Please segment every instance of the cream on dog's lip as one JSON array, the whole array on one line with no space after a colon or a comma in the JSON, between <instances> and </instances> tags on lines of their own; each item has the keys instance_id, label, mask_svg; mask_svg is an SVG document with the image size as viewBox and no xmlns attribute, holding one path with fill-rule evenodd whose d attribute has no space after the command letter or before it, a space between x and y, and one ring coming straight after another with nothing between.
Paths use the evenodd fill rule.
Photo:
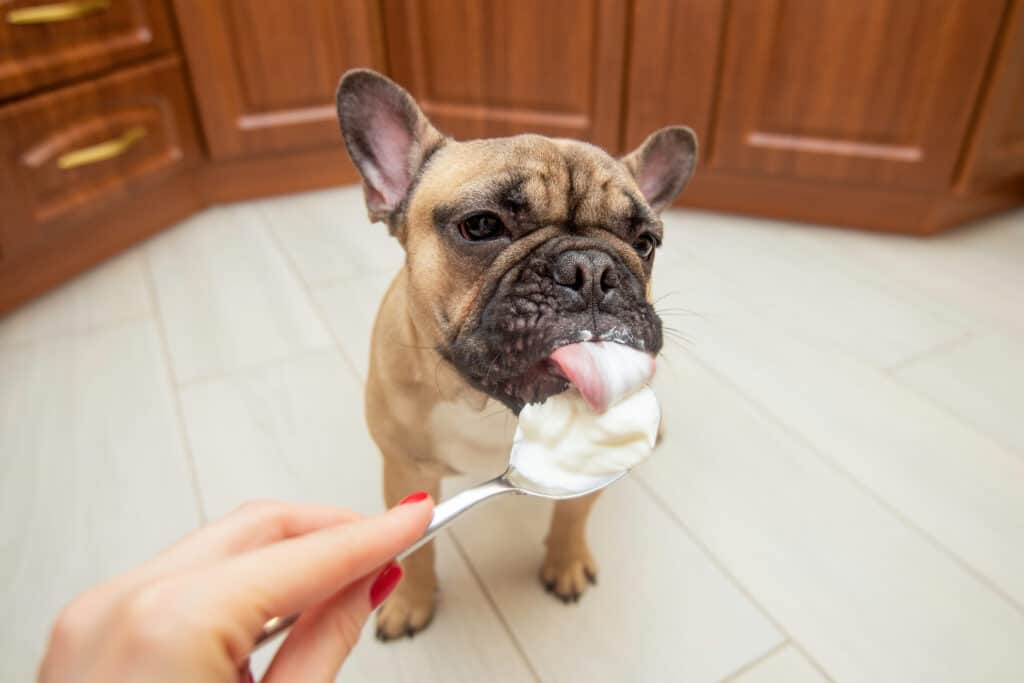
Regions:
<instances>
[{"instance_id":1,"label":"cream on dog's lip","mask_svg":"<svg viewBox=\"0 0 1024 683\"><path fill-rule=\"evenodd\" d=\"M549 372L565 379L574 386L593 411L600 414L650 380L656 368L654 357L650 354L616 342L584 341L559 347L546 359Z\"/></svg>"}]
</instances>

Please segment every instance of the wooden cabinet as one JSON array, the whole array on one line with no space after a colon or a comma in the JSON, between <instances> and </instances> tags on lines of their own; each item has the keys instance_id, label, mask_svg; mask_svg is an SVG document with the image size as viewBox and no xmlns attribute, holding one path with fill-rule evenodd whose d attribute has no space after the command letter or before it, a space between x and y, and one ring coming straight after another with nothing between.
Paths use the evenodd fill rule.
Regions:
<instances>
[{"instance_id":1,"label":"wooden cabinet","mask_svg":"<svg viewBox=\"0 0 1024 683\"><path fill-rule=\"evenodd\" d=\"M178 58L171 56L146 65L123 70L99 80L41 95L0 110L0 160L0 194L4 199L4 216L0 234L4 259L11 259L41 243L59 239L63 233L114 207L129 195L155 187L170 176L197 164L200 153L192 123L189 98Z\"/></svg>"},{"instance_id":2,"label":"wooden cabinet","mask_svg":"<svg viewBox=\"0 0 1024 683\"><path fill-rule=\"evenodd\" d=\"M37 0L2 0L0 4L0 100L39 89L69 79L98 72L120 64L169 51L173 46L169 15L163 0L73 0L41 2Z\"/></svg>"},{"instance_id":3,"label":"wooden cabinet","mask_svg":"<svg viewBox=\"0 0 1024 683\"><path fill-rule=\"evenodd\" d=\"M460 139L501 136L527 132L584 139L618 151L629 5L618 0L575 0L568 2L537 0L389 0L384 4L391 75L410 90L433 121L444 132Z\"/></svg>"},{"instance_id":4,"label":"wooden cabinet","mask_svg":"<svg viewBox=\"0 0 1024 683\"><path fill-rule=\"evenodd\" d=\"M1005 140L1024 131L1012 112L1024 91L1020 65L999 56L1020 58L1021 40L1010 35L1021 29L1004 21L1010 8L1019 19L1019 0L742 0L638 0L633 28L626 129L627 146L637 144L650 129L676 122L692 122L703 142L696 178L682 198L684 204L802 220L924 234L1024 200L1020 188L989 182L976 184L971 192L959 191L964 157L972 138L980 133L976 117L979 100L992 101L990 117L1001 123L1004 133L985 133L975 157L978 169L998 167L1001 174L1019 166L1022 149ZM697 31L696 27L719 26L718 30ZM1007 91L993 100L993 88Z\"/></svg>"},{"instance_id":5,"label":"wooden cabinet","mask_svg":"<svg viewBox=\"0 0 1024 683\"><path fill-rule=\"evenodd\" d=\"M460 140L530 132L589 140L617 154L633 148L658 127L683 123L696 129L701 145L698 171L681 200L684 205L814 222L926 234L1024 202L1024 0L301 0L0 0L0 260L0 312L207 204L357 182L336 124L334 98L338 78L350 67L371 67L386 73L410 90L440 129Z\"/></svg>"},{"instance_id":6,"label":"wooden cabinet","mask_svg":"<svg viewBox=\"0 0 1024 683\"><path fill-rule=\"evenodd\" d=\"M0 313L195 211L199 206L193 175L203 159L184 65L178 56L169 10L164 0L0 0L0 207Z\"/></svg>"},{"instance_id":7,"label":"wooden cabinet","mask_svg":"<svg viewBox=\"0 0 1024 683\"><path fill-rule=\"evenodd\" d=\"M174 0L211 159L219 160L296 151L327 145L340 146L341 142L335 111L334 94L341 75L351 67L368 67L383 70L379 9L373 0L263 0L254 3L235 0Z\"/></svg>"}]
</instances>

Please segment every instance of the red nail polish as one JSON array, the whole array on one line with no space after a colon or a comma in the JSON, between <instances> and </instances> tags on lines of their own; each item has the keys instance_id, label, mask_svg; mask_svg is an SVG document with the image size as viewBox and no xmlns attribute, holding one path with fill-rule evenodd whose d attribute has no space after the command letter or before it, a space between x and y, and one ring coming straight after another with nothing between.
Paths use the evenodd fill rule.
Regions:
<instances>
[{"instance_id":1,"label":"red nail polish","mask_svg":"<svg viewBox=\"0 0 1024 683\"><path fill-rule=\"evenodd\" d=\"M403 573L401 566L394 562L384 568L373 583L370 589L370 598L372 608L377 608L391 593L401 580Z\"/></svg>"},{"instance_id":2,"label":"red nail polish","mask_svg":"<svg viewBox=\"0 0 1024 683\"><path fill-rule=\"evenodd\" d=\"M418 491L407 496L400 501L399 505L414 503L424 500L428 497L428 493L424 491Z\"/></svg>"}]
</instances>

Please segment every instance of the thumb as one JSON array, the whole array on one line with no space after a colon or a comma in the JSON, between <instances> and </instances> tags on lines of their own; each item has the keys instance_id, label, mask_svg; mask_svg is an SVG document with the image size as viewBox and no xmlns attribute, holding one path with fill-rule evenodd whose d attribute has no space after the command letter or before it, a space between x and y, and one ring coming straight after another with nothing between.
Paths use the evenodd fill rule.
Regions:
<instances>
[{"instance_id":1,"label":"thumb","mask_svg":"<svg viewBox=\"0 0 1024 683\"><path fill-rule=\"evenodd\" d=\"M357 642L367 619L374 608L390 594L402 578L402 566L393 561L381 570L361 579L326 602L307 611L295 625L277 654L263 679L263 683L277 683L304 680L333 680L341 666Z\"/></svg>"}]
</instances>

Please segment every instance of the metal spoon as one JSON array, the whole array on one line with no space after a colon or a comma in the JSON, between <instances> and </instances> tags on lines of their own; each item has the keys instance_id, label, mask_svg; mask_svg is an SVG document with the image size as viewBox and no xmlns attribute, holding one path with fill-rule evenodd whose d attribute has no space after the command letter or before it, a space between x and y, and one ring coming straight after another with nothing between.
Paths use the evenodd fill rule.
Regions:
<instances>
[{"instance_id":1,"label":"metal spoon","mask_svg":"<svg viewBox=\"0 0 1024 683\"><path fill-rule=\"evenodd\" d=\"M433 538L439 531L465 512L486 500L507 493L527 495L556 500L569 499L587 495L604 488L624 476L628 469L591 482L585 490L571 491L543 486L525 477L510 463L505 472L500 476L460 492L435 506L432 519L422 537L400 553L396 559L402 560ZM254 645L254 650L294 624L300 614L294 614L286 617L276 617L266 622Z\"/></svg>"}]
</instances>

